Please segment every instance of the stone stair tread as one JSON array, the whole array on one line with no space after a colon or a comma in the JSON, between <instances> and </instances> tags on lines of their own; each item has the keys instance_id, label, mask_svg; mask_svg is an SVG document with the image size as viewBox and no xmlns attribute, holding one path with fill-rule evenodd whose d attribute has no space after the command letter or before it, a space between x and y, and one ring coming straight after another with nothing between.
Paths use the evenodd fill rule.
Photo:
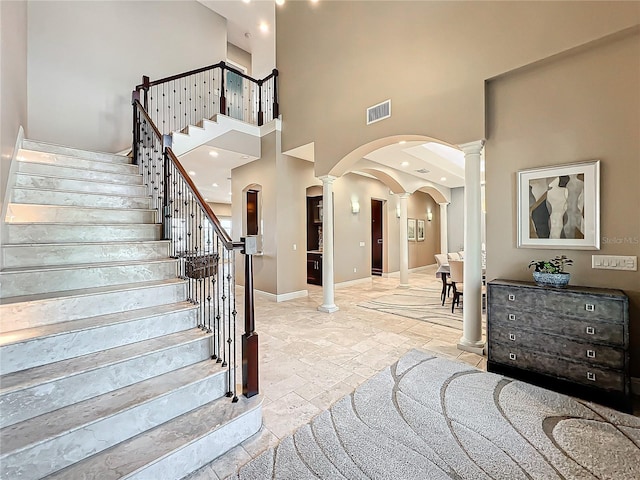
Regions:
<instances>
[{"instance_id":1,"label":"stone stair tread","mask_svg":"<svg viewBox=\"0 0 640 480\"><path fill-rule=\"evenodd\" d=\"M104 419L172 392L182 387L199 381L216 374L224 375L226 371L216 361L208 360L178 369L78 403L67 406L59 409L4 428L0 430L0 443L2 447L0 459L21 450L71 431L89 426L96 421Z\"/></svg>"},{"instance_id":2,"label":"stone stair tread","mask_svg":"<svg viewBox=\"0 0 640 480\"><path fill-rule=\"evenodd\" d=\"M0 305L5 305L23 302L29 302L53 300L63 297L70 297L87 296L110 292L127 291L137 288L146 288L156 286L167 285L177 283L185 283L185 280L178 278L168 279L112 285L97 287L56 292L49 292L39 294L0 298Z\"/></svg>"},{"instance_id":3,"label":"stone stair tread","mask_svg":"<svg viewBox=\"0 0 640 480\"><path fill-rule=\"evenodd\" d=\"M1 376L0 395L6 394L57 380L118 363L134 358L195 341L200 341L206 334L196 327L189 330L150 339L126 345L61 361L8 374Z\"/></svg>"},{"instance_id":4,"label":"stone stair tread","mask_svg":"<svg viewBox=\"0 0 640 480\"><path fill-rule=\"evenodd\" d=\"M94 268L141 265L140 266L156 263L177 262L177 259L166 257L168 258L143 260L131 260L107 262L100 262L84 264L49 265L33 267L19 267L3 268L0 272L0 277L5 273L27 273L44 271L67 270L74 270L88 268Z\"/></svg>"},{"instance_id":5,"label":"stone stair tread","mask_svg":"<svg viewBox=\"0 0 640 480\"><path fill-rule=\"evenodd\" d=\"M93 162L98 163L114 165L133 165L130 158L126 157L123 157L111 154L106 154L103 152L91 152L81 151L84 153L78 154L73 154L70 152L55 152L26 148L23 146L20 150L26 153L34 153L40 155L46 155ZM24 156L18 161L24 161L28 162L33 161L37 161Z\"/></svg>"},{"instance_id":6,"label":"stone stair tread","mask_svg":"<svg viewBox=\"0 0 640 480\"><path fill-rule=\"evenodd\" d=\"M65 146L57 144L25 138L22 145L22 149L25 150L47 153L57 153L52 150L57 150L61 152L73 153L76 155L66 155L69 156L94 156L98 155L108 157L114 160L123 162L124 163L131 163L131 158L127 156L115 153L105 152L93 151L72 147ZM60 153L58 154L65 155L64 153Z\"/></svg>"},{"instance_id":7,"label":"stone stair tread","mask_svg":"<svg viewBox=\"0 0 640 480\"><path fill-rule=\"evenodd\" d=\"M112 480L128 478L147 467L169 456L174 452L189 446L198 440L226 426L234 420L260 407L262 399L259 395L248 399L241 396L236 403L232 403L229 398L223 397L171 420L148 431L46 477L47 480L73 480L83 478L89 479Z\"/></svg>"},{"instance_id":8,"label":"stone stair tread","mask_svg":"<svg viewBox=\"0 0 640 480\"><path fill-rule=\"evenodd\" d=\"M103 207L105 206L97 207L86 207L70 205L35 204L29 204L10 202L8 207L15 206L22 206L32 208L46 208L86 210L91 211L99 210L104 211L136 211L155 212L155 210L151 208L140 208L118 207ZM45 223L49 224L50 222L18 222L21 224L30 223ZM71 224L77 225L76 221ZM52 223L62 223L60 222L51 222Z\"/></svg>"},{"instance_id":9,"label":"stone stair tread","mask_svg":"<svg viewBox=\"0 0 640 480\"><path fill-rule=\"evenodd\" d=\"M44 188L29 186L23 186L19 185L14 187L14 190L25 190L41 192L57 192L73 194L80 194L89 196L100 197L122 197L136 199L149 199L149 195L134 195L118 193L92 192L83 191L77 190L72 190L52 188ZM108 207L98 207L101 208L110 208Z\"/></svg>"},{"instance_id":10,"label":"stone stair tread","mask_svg":"<svg viewBox=\"0 0 640 480\"><path fill-rule=\"evenodd\" d=\"M106 242L102 241L92 242L63 242L41 243L3 243L2 248L33 247L41 247L60 246L60 245L72 247L73 246L84 246L89 245L93 246L108 245L131 245L154 244L169 244L171 240L125 240L123 241L114 241ZM116 224L120 226L124 224Z\"/></svg>"},{"instance_id":11,"label":"stone stair tread","mask_svg":"<svg viewBox=\"0 0 640 480\"><path fill-rule=\"evenodd\" d=\"M186 301L182 302L156 306L102 315L69 321L1 333L0 334L0 346L8 345L25 342L29 340L38 339L76 332L84 330L127 322L136 319L171 313L183 310L189 310L197 307L193 303Z\"/></svg>"},{"instance_id":12,"label":"stone stair tread","mask_svg":"<svg viewBox=\"0 0 640 480\"><path fill-rule=\"evenodd\" d=\"M99 180L95 179L88 179L81 177L74 176L74 172L96 172L96 170L79 166L67 166L31 161L23 160L19 163L26 164L33 166L27 170L37 169L37 173L25 171L19 167L17 174L42 176L40 175L47 175L60 178L78 179L96 181L100 183L118 183L113 181L113 176L122 177L127 180L131 180L132 185L142 185L142 175L137 172L112 172L98 171L100 174ZM53 170L48 173L44 173L35 167L35 166L52 167L44 170ZM105 181L107 177L109 181ZM56 174L52 175L54 171Z\"/></svg>"}]
</instances>

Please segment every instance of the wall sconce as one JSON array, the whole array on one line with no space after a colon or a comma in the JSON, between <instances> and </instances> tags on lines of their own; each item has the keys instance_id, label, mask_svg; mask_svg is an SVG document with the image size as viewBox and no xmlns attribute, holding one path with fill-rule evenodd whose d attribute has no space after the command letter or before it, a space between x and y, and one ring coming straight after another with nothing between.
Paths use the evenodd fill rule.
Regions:
<instances>
[{"instance_id":1,"label":"wall sconce","mask_svg":"<svg viewBox=\"0 0 640 480\"><path fill-rule=\"evenodd\" d=\"M351 206L351 210L353 214L355 214L359 213L360 209L360 206L358 201L352 201Z\"/></svg>"},{"instance_id":2,"label":"wall sconce","mask_svg":"<svg viewBox=\"0 0 640 480\"><path fill-rule=\"evenodd\" d=\"M427 219L430 223L431 222L433 218L433 214L430 208L429 210L428 208L427 213Z\"/></svg>"}]
</instances>

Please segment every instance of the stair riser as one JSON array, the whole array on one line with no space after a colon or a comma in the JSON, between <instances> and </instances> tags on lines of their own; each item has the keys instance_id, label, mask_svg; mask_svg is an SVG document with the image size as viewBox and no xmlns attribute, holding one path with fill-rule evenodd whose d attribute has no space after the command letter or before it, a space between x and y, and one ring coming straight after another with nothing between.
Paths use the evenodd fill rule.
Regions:
<instances>
[{"instance_id":1,"label":"stair riser","mask_svg":"<svg viewBox=\"0 0 640 480\"><path fill-rule=\"evenodd\" d=\"M118 242L109 244L83 244L27 245L5 246L2 249L4 268L48 266L75 264L100 263L143 260L157 260L169 257L169 246L167 242L129 243Z\"/></svg>"},{"instance_id":2,"label":"stair riser","mask_svg":"<svg viewBox=\"0 0 640 480\"><path fill-rule=\"evenodd\" d=\"M149 209L151 200L149 197L137 197L77 192L69 192L54 190L26 189L19 188L12 189L12 202L20 204L55 205L106 208L128 208Z\"/></svg>"},{"instance_id":3,"label":"stair riser","mask_svg":"<svg viewBox=\"0 0 640 480\"><path fill-rule=\"evenodd\" d=\"M141 185L132 185L113 183L104 183L96 181L81 180L69 178L51 177L40 175L17 174L16 179L16 187L22 187L53 190L61 190L79 192L101 193L119 195L138 196L143 197L147 195L147 190L145 186Z\"/></svg>"},{"instance_id":4,"label":"stair riser","mask_svg":"<svg viewBox=\"0 0 640 480\"><path fill-rule=\"evenodd\" d=\"M35 205L19 204L10 203L7 209L7 223L87 223L98 224L121 223L156 223L156 211L150 210L99 209L63 206Z\"/></svg>"},{"instance_id":5,"label":"stair riser","mask_svg":"<svg viewBox=\"0 0 640 480\"><path fill-rule=\"evenodd\" d=\"M6 332L84 318L89 314L93 316L104 315L118 312L169 304L186 300L186 283L178 282L165 285L96 294L82 295L70 297L61 297L44 300L4 305L0 305L0 331Z\"/></svg>"},{"instance_id":6,"label":"stair riser","mask_svg":"<svg viewBox=\"0 0 640 480\"><path fill-rule=\"evenodd\" d=\"M225 380L223 372L195 384L188 385L178 390L172 391L166 395L81 428L1 459L0 478L19 478L27 480L36 480L81 460L196 408L224 395L225 391ZM170 478L162 476L156 478Z\"/></svg>"},{"instance_id":7,"label":"stair riser","mask_svg":"<svg viewBox=\"0 0 640 480\"><path fill-rule=\"evenodd\" d=\"M75 148L41 142L25 139L21 147L25 150L31 150L50 153L84 158L92 160L127 164L131 162L130 158L125 156L103 152L96 152L78 149Z\"/></svg>"},{"instance_id":8,"label":"stair riser","mask_svg":"<svg viewBox=\"0 0 640 480\"><path fill-rule=\"evenodd\" d=\"M31 243L36 244L45 243L84 242L125 241L149 241L162 239L162 226L153 224L123 225L103 225L27 224L6 224L4 227L7 233L7 244L14 244Z\"/></svg>"},{"instance_id":9,"label":"stair riser","mask_svg":"<svg viewBox=\"0 0 640 480\"><path fill-rule=\"evenodd\" d=\"M208 435L193 442L154 463L150 464L122 478L128 480L156 480L161 478L170 479L179 479L202 467L239 444L259 431L262 425L262 405L234 419L226 425L213 431Z\"/></svg>"},{"instance_id":10,"label":"stair riser","mask_svg":"<svg viewBox=\"0 0 640 480\"><path fill-rule=\"evenodd\" d=\"M78 157L74 157L57 154L43 152L27 151L21 150L20 155L20 161L25 162L54 165L64 167L70 167L101 172L132 174L138 173L138 166L129 164L108 162L92 160Z\"/></svg>"},{"instance_id":11,"label":"stair riser","mask_svg":"<svg viewBox=\"0 0 640 480\"><path fill-rule=\"evenodd\" d=\"M24 174L54 176L80 180L89 180L129 185L142 185L143 180L142 176L137 173L133 175L129 174L108 173L97 171L78 169L71 167L62 167L55 165L26 162L17 162L17 171Z\"/></svg>"},{"instance_id":12,"label":"stair riser","mask_svg":"<svg viewBox=\"0 0 640 480\"><path fill-rule=\"evenodd\" d=\"M44 337L23 342L0 347L0 362L3 374L10 373L108 349L194 328L198 325L197 309L194 309L159 315L121 323L48 337ZM59 347L64 344L64 348Z\"/></svg>"},{"instance_id":13,"label":"stair riser","mask_svg":"<svg viewBox=\"0 0 640 480\"><path fill-rule=\"evenodd\" d=\"M204 336L197 340L140 356L100 368L25 389L9 392L0 396L0 410L2 414L0 428L88 399L144 380L210 358L210 336Z\"/></svg>"},{"instance_id":14,"label":"stair riser","mask_svg":"<svg viewBox=\"0 0 640 480\"><path fill-rule=\"evenodd\" d=\"M1 298L45 293L49 292L64 291L86 288L87 286L98 287L128 283L163 280L177 277L177 263L174 259L144 264L103 266L81 266L71 269L67 268L24 272L20 271L0 273L0 279L2 286Z\"/></svg>"}]
</instances>

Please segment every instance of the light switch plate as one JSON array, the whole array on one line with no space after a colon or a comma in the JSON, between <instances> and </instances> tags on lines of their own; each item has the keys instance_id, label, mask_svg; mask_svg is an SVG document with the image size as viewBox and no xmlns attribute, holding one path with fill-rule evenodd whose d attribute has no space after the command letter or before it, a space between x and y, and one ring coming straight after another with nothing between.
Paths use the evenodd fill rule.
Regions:
<instances>
[{"instance_id":1,"label":"light switch plate","mask_svg":"<svg viewBox=\"0 0 640 480\"><path fill-rule=\"evenodd\" d=\"M637 256L625 256L603 255L592 255L592 268L598 269L622 270L627 271L637 271Z\"/></svg>"}]
</instances>

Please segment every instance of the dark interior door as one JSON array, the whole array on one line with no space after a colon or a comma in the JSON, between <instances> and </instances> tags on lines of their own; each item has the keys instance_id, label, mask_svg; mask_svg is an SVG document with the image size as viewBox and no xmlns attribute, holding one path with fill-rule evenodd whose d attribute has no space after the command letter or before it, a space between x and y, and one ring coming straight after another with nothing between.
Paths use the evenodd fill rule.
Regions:
<instances>
[{"instance_id":1,"label":"dark interior door","mask_svg":"<svg viewBox=\"0 0 640 480\"><path fill-rule=\"evenodd\" d=\"M372 199L371 202L371 242L372 264L372 275L382 276L383 260L383 201Z\"/></svg>"}]
</instances>

